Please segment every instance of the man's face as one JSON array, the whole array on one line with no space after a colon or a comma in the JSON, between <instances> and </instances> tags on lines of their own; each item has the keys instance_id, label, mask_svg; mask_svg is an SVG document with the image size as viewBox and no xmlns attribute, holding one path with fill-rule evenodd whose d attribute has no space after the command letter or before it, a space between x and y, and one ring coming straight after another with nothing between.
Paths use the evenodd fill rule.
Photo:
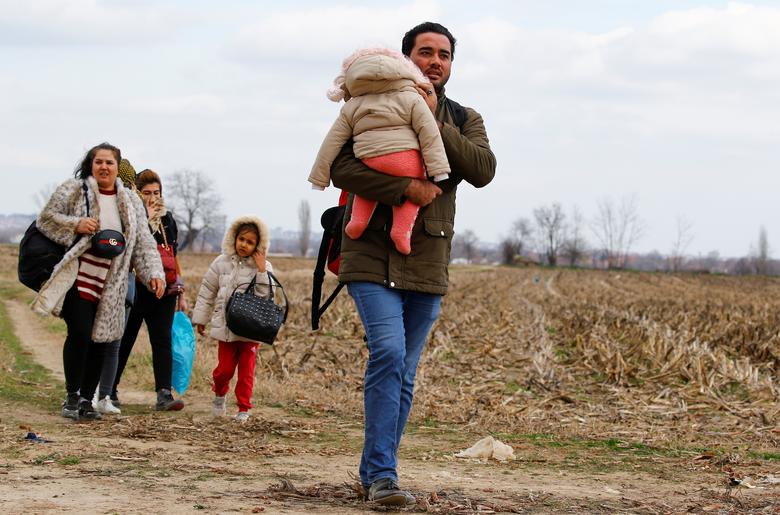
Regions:
<instances>
[{"instance_id":1,"label":"man's face","mask_svg":"<svg viewBox=\"0 0 780 515\"><path fill-rule=\"evenodd\" d=\"M450 41L445 35L432 32L426 32L417 35L414 46L411 52L410 58L423 72L429 79L436 89L439 90L446 84L450 76L452 57Z\"/></svg>"}]
</instances>

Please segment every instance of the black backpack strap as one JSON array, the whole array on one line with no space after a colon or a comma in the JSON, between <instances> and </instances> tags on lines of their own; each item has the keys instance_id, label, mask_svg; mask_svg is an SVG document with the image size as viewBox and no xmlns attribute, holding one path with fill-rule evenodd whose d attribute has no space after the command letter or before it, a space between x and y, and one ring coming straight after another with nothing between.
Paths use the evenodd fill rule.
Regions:
<instances>
[{"instance_id":1,"label":"black backpack strap","mask_svg":"<svg viewBox=\"0 0 780 515\"><path fill-rule=\"evenodd\" d=\"M86 205L87 217L91 216L90 215L90 207L88 195L88 189L86 183L86 181L82 181L82 188L84 195Z\"/></svg>"},{"instance_id":2,"label":"black backpack strap","mask_svg":"<svg viewBox=\"0 0 780 515\"><path fill-rule=\"evenodd\" d=\"M311 302L311 325L313 330L319 329L319 319L336 297L343 287L343 283L339 284L322 305L321 301L322 287L326 273L326 268L328 257L334 237L337 231L340 233L345 210L345 206L336 206L328 209L324 212L321 218L321 224L323 228L323 234L313 275Z\"/></svg>"},{"instance_id":3,"label":"black backpack strap","mask_svg":"<svg viewBox=\"0 0 780 515\"><path fill-rule=\"evenodd\" d=\"M330 239L327 234L327 229L323 234L313 275L313 280L311 300L311 325L313 330L319 329L319 321L321 314L320 305L322 286L325 275L325 269L330 242Z\"/></svg>"},{"instance_id":4,"label":"black backpack strap","mask_svg":"<svg viewBox=\"0 0 780 515\"><path fill-rule=\"evenodd\" d=\"M455 125L462 129L464 124L468 119L468 114L466 108L461 105L447 97L445 99L445 104L453 119Z\"/></svg>"}]
</instances>

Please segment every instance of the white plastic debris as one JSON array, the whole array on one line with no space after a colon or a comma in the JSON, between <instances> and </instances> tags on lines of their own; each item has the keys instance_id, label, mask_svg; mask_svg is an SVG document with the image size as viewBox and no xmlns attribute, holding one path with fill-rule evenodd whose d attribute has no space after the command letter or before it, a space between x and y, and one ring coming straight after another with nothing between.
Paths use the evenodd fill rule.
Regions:
<instances>
[{"instance_id":1,"label":"white plastic debris","mask_svg":"<svg viewBox=\"0 0 780 515\"><path fill-rule=\"evenodd\" d=\"M454 455L460 458L475 458L494 459L501 462L515 459L514 450L511 446L493 438L492 436L487 436L477 442L471 447Z\"/></svg>"}]
</instances>

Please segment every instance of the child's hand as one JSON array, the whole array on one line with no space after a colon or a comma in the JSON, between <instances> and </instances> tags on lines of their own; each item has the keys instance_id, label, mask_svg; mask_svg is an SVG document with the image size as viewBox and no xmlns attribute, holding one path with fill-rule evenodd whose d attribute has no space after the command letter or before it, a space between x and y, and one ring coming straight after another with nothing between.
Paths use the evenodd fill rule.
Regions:
<instances>
[{"instance_id":1,"label":"child's hand","mask_svg":"<svg viewBox=\"0 0 780 515\"><path fill-rule=\"evenodd\" d=\"M266 272L266 261L265 256L266 258L265 252L258 248L252 255L253 258L258 268L259 272L264 273Z\"/></svg>"},{"instance_id":2,"label":"child's hand","mask_svg":"<svg viewBox=\"0 0 780 515\"><path fill-rule=\"evenodd\" d=\"M205 334L205 328L204 324L193 324L195 327L199 335L204 336Z\"/></svg>"}]
</instances>

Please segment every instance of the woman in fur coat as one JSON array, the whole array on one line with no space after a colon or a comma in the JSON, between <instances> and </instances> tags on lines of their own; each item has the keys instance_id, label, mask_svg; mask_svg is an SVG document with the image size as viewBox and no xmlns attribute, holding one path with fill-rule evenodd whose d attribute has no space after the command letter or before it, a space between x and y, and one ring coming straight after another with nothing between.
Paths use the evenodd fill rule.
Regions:
<instances>
[{"instance_id":1,"label":"woman in fur coat","mask_svg":"<svg viewBox=\"0 0 780 515\"><path fill-rule=\"evenodd\" d=\"M146 213L138 195L125 188L117 177L121 151L106 142L89 150L75 172L75 178L65 182L56 189L36 221L38 229L52 241L70 247L41 288L32 305L35 312L60 316L66 321L67 333L63 350L63 362L67 393L62 409L62 416L76 420L101 418L93 406L92 400L101 372L103 357L108 346L117 347L124 331L126 293L128 286L128 272L132 266L143 284L159 298L163 295L165 287L164 274L155 241L147 228ZM112 258L101 258L92 252L92 235L103 229L113 229L122 232L125 240L125 251Z\"/></svg>"},{"instance_id":2,"label":"woman in fur coat","mask_svg":"<svg viewBox=\"0 0 780 515\"><path fill-rule=\"evenodd\" d=\"M215 394L211 411L216 417L226 414L226 396L232 378L238 368L238 377L235 388L236 401L238 406L237 421L246 422L252 407L251 398L254 381L254 373L258 343L239 336L229 330L226 323L225 308L227 301L237 286L250 283L252 278L256 279L256 295L269 296L269 277L266 272L272 272L272 265L265 258L269 244L269 232L265 224L256 216L246 215L236 219L228 229L222 243L222 253L212 262L203 279L192 315L193 324L201 335L205 335L205 325L210 322L210 336L218 341L218 364L213 373L213 390Z\"/></svg>"}]
</instances>

